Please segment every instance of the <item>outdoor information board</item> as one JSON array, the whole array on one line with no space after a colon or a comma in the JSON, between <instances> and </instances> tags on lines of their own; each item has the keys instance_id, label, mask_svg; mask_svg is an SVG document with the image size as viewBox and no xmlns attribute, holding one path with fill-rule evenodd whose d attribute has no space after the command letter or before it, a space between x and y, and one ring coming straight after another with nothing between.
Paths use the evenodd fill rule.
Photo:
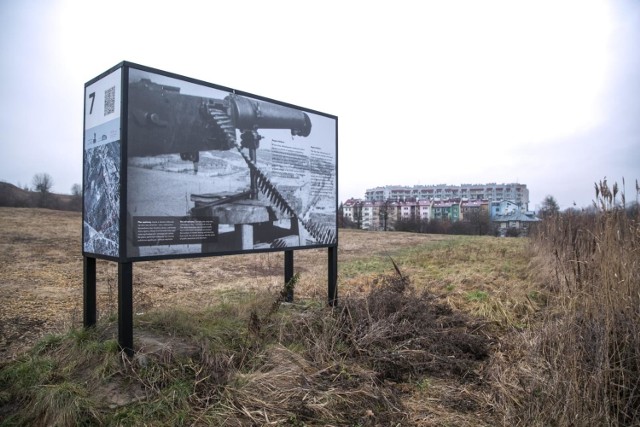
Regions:
<instances>
[{"instance_id":1,"label":"outdoor information board","mask_svg":"<svg viewBox=\"0 0 640 427\"><path fill-rule=\"evenodd\" d=\"M133 263L138 261L284 250L284 279L287 284L293 277L293 249L328 248L328 303L335 306L337 300L337 117L197 80L127 62L123 62L85 84L84 96L83 189L83 231L82 248L84 261L83 320L85 327L93 326L97 321L96 258L118 261L118 333L120 346L129 354L133 354Z\"/></svg>"},{"instance_id":2,"label":"outdoor information board","mask_svg":"<svg viewBox=\"0 0 640 427\"><path fill-rule=\"evenodd\" d=\"M123 261L130 261L337 246L337 117L131 63L123 62L85 85L83 251L84 255Z\"/></svg>"}]
</instances>

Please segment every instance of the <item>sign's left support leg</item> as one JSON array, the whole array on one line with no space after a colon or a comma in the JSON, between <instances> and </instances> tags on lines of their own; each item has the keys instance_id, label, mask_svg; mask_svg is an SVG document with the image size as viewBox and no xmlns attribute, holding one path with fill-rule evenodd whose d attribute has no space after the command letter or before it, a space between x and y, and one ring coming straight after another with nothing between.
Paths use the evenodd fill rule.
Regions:
<instances>
[{"instance_id":1,"label":"sign's left support leg","mask_svg":"<svg viewBox=\"0 0 640 427\"><path fill-rule=\"evenodd\" d=\"M122 350L129 356L133 356L133 298L132 285L133 279L132 266L132 262L122 262L118 264L118 334L119 344Z\"/></svg>"},{"instance_id":2,"label":"sign's left support leg","mask_svg":"<svg viewBox=\"0 0 640 427\"><path fill-rule=\"evenodd\" d=\"M97 318L96 289L96 258L88 257L85 256L83 260L83 324L85 328L93 327L96 323Z\"/></svg>"}]
</instances>

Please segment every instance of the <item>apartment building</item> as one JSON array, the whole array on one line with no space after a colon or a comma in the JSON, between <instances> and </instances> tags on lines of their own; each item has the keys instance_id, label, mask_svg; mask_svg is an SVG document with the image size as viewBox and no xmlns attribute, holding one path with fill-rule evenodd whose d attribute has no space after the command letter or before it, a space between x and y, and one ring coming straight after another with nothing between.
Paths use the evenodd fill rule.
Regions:
<instances>
[{"instance_id":1,"label":"apartment building","mask_svg":"<svg viewBox=\"0 0 640 427\"><path fill-rule=\"evenodd\" d=\"M527 212L521 209L516 203L509 200L501 200L499 201L494 201L490 202L490 215L492 219L498 216L503 216L512 214L518 212Z\"/></svg>"},{"instance_id":2,"label":"apartment building","mask_svg":"<svg viewBox=\"0 0 640 427\"><path fill-rule=\"evenodd\" d=\"M468 200L483 200L494 201L509 200L516 204L520 210L527 211L529 202L529 193L526 184L512 183L501 184L493 183L485 184L463 184L458 186L442 184L434 185L425 185L403 186L392 185L367 189L365 193L365 201L384 201L391 200L395 201L414 200L449 200L453 199Z\"/></svg>"},{"instance_id":3,"label":"apartment building","mask_svg":"<svg viewBox=\"0 0 640 427\"><path fill-rule=\"evenodd\" d=\"M484 218L493 222L498 226L501 233L510 228L523 229L526 234L529 224L536 221L534 213L526 211L511 200L504 200L494 201L474 199L447 199L415 200L411 198L400 201L384 200L365 200L351 198L342 204L343 217L358 225L360 229L373 230L393 230L398 221L428 221L432 220L454 222L476 222Z\"/></svg>"},{"instance_id":4,"label":"apartment building","mask_svg":"<svg viewBox=\"0 0 640 427\"><path fill-rule=\"evenodd\" d=\"M434 202L425 200L419 201L369 201L351 198L342 204L342 213L343 217L359 225L361 229L376 230L392 229L397 221L405 220L415 220L428 221L432 219L455 221L460 220L460 203L453 201Z\"/></svg>"},{"instance_id":5,"label":"apartment building","mask_svg":"<svg viewBox=\"0 0 640 427\"><path fill-rule=\"evenodd\" d=\"M488 200L469 200L460 202L460 220L465 221L472 221L476 219L480 216L491 216L489 207L490 203Z\"/></svg>"},{"instance_id":6,"label":"apartment building","mask_svg":"<svg viewBox=\"0 0 640 427\"><path fill-rule=\"evenodd\" d=\"M431 206L432 215L434 220L448 221L455 222L459 221L460 217L460 203L453 201L434 201Z\"/></svg>"}]
</instances>

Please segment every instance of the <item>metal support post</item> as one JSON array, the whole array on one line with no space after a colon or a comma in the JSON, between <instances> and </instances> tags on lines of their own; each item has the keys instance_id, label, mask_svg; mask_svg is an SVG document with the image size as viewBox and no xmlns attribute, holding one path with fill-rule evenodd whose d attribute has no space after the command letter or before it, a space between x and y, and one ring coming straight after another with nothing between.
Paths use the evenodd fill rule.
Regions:
<instances>
[{"instance_id":1,"label":"metal support post","mask_svg":"<svg viewBox=\"0 0 640 427\"><path fill-rule=\"evenodd\" d=\"M289 283L292 279L294 275L294 253L291 249L284 252L284 279L285 285ZM289 289L285 299L286 302L293 302L294 294L293 288Z\"/></svg>"},{"instance_id":2,"label":"metal support post","mask_svg":"<svg viewBox=\"0 0 640 427\"><path fill-rule=\"evenodd\" d=\"M96 323L97 318L96 289L96 258L88 257L84 256L83 259L83 322L84 327L87 328L94 326Z\"/></svg>"},{"instance_id":3,"label":"metal support post","mask_svg":"<svg viewBox=\"0 0 640 427\"><path fill-rule=\"evenodd\" d=\"M133 275L131 262L118 263L118 337L120 346L128 356L132 356L134 352L133 349L133 294L132 289Z\"/></svg>"},{"instance_id":4,"label":"metal support post","mask_svg":"<svg viewBox=\"0 0 640 427\"><path fill-rule=\"evenodd\" d=\"M338 249L336 245L335 247L329 247L328 250L328 304L333 307L337 306L338 301L337 278L337 253Z\"/></svg>"}]
</instances>

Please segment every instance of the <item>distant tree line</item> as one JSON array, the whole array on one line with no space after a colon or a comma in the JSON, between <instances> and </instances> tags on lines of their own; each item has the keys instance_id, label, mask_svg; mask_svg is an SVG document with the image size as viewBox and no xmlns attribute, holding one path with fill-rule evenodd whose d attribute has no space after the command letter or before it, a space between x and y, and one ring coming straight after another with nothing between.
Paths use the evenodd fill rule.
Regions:
<instances>
[{"instance_id":1,"label":"distant tree line","mask_svg":"<svg viewBox=\"0 0 640 427\"><path fill-rule=\"evenodd\" d=\"M47 173L38 173L32 177L32 188L27 185L21 186L16 186L8 183L0 182L0 206L13 207L35 207L59 210L82 211L82 186L79 184L74 184L71 188L71 195L57 194L51 192L54 182L52 177Z\"/></svg>"},{"instance_id":2,"label":"distant tree line","mask_svg":"<svg viewBox=\"0 0 640 427\"><path fill-rule=\"evenodd\" d=\"M394 227L396 231L414 232L418 233L439 234L468 235L494 235L496 231L495 227L491 222L488 215L476 214L474 212L468 220L454 222L447 220L410 218L397 220Z\"/></svg>"}]
</instances>

